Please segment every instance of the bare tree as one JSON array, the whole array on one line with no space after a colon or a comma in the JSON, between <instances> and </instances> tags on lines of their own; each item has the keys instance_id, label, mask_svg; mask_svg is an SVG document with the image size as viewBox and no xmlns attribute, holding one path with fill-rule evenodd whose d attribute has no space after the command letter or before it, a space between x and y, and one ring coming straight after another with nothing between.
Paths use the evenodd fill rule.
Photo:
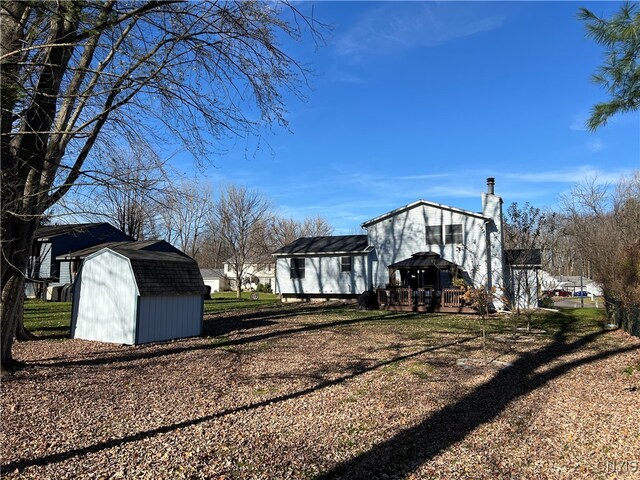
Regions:
<instances>
[{"instance_id":1,"label":"bare tree","mask_svg":"<svg viewBox=\"0 0 640 480\"><path fill-rule=\"evenodd\" d=\"M302 237L326 236L332 234L333 228L325 218L318 215L318 216L306 218L301 222L292 218L274 217L271 223L271 237L270 252L271 252Z\"/></svg>"},{"instance_id":2,"label":"bare tree","mask_svg":"<svg viewBox=\"0 0 640 480\"><path fill-rule=\"evenodd\" d=\"M41 216L64 197L83 175L91 175L86 166L98 146L134 145L146 139L160 144L168 134L180 140L201 159L213 148L212 139L229 136L260 134L262 126L274 123L286 126L284 90L298 94L305 71L277 44L282 35L297 38L308 28L313 36L317 34L315 19L301 16L295 6L255 1L232 2L163 0L120 2L113 0L88 0L81 2L28 2L5 0L0 5L0 46L2 111L1 126L2 188L0 214L2 246L2 313L1 358L3 371L13 367L12 345L23 298L24 278L34 234ZM258 122L245 115L245 107L253 106L260 114Z\"/></svg>"},{"instance_id":3,"label":"bare tree","mask_svg":"<svg viewBox=\"0 0 640 480\"><path fill-rule=\"evenodd\" d=\"M188 255L195 258L198 254L209 225L208 219L211 214L213 203L212 193L210 185L194 180L182 182L169 192L165 194L167 199L166 203L160 211L160 221L161 235L170 243L174 244Z\"/></svg>"},{"instance_id":4,"label":"bare tree","mask_svg":"<svg viewBox=\"0 0 640 480\"><path fill-rule=\"evenodd\" d=\"M563 207L572 221L566 230L574 242L574 246L584 261L589 263L593 279L601 283L608 307L614 302L624 309L640 308L640 258L637 254L640 250L640 170L632 175L619 181L614 191L606 185L600 184L593 178L575 186L570 193L563 197Z\"/></svg>"},{"instance_id":5,"label":"bare tree","mask_svg":"<svg viewBox=\"0 0 640 480\"><path fill-rule=\"evenodd\" d=\"M229 249L224 239L216 226L215 222L212 218L208 218L206 230L203 235L203 239L200 248L194 257L201 268L211 268L218 269L223 268L225 260L231 257L232 253Z\"/></svg>"},{"instance_id":6,"label":"bare tree","mask_svg":"<svg viewBox=\"0 0 640 480\"><path fill-rule=\"evenodd\" d=\"M230 266L234 274L237 297L241 298L243 278L249 270L251 263L258 263L264 255L264 246L262 235L268 230L270 203L257 191L231 185L223 189L218 200L213 209L214 227L224 241L226 247L231 254Z\"/></svg>"},{"instance_id":7,"label":"bare tree","mask_svg":"<svg viewBox=\"0 0 640 480\"><path fill-rule=\"evenodd\" d=\"M506 301L516 313L514 318L513 329L515 335L518 320L524 311L527 322L527 330L529 330L533 311L532 306L537 303L538 293L537 273L535 267L541 260L539 257L542 227L545 222L545 214L538 208L532 206L527 202L521 207L515 202L508 207L506 216L504 241L507 250L508 278L505 287Z\"/></svg>"},{"instance_id":8,"label":"bare tree","mask_svg":"<svg viewBox=\"0 0 640 480\"><path fill-rule=\"evenodd\" d=\"M171 180L165 162L161 160L150 149L115 149L104 153L99 159L89 184L78 184L62 202L73 215L108 222L136 240L154 237L157 231L156 227L158 214L172 204L167 193L171 191Z\"/></svg>"}]
</instances>

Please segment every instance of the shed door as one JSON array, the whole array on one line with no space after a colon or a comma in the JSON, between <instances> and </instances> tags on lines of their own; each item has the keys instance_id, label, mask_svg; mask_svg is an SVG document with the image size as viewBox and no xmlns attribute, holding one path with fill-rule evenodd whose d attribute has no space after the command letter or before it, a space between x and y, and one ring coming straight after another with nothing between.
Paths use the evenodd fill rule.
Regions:
<instances>
[{"instance_id":1,"label":"shed door","mask_svg":"<svg viewBox=\"0 0 640 480\"><path fill-rule=\"evenodd\" d=\"M74 338L117 343L135 344L135 332L137 300L137 290L130 266L127 259L107 250L97 256L86 259L79 277L80 284L77 290L78 294L74 300L77 304Z\"/></svg>"}]
</instances>

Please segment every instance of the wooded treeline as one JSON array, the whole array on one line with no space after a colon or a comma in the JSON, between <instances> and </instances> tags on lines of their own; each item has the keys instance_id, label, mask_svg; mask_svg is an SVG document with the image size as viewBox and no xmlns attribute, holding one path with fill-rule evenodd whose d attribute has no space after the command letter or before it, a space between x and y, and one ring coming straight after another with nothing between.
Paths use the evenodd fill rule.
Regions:
<instances>
[{"instance_id":1,"label":"wooded treeline","mask_svg":"<svg viewBox=\"0 0 640 480\"><path fill-rule=\"evenodd\" d=\"M506 248L542 248L542 269L553 275L583 275L601 284L611 318L636 335L640 335L640 170L620 179L615 185L597 181L594 177L577 184L566 194L562 196L559 208L554 211L542 211L527 204L523 207L514 204L508 209L506 219Z\"/></svg>"}]
</instances>

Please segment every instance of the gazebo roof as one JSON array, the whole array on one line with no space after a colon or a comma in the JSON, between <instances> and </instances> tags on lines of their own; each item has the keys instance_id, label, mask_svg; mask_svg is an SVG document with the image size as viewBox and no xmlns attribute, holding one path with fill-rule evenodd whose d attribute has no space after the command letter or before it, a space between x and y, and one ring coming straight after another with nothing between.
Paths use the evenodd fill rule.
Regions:
<instances>
[{"instance_id":1,"label":"gazebo roof","mask_svg":"<svg viewBox=\"0 0 640 480\"><path fill-rule=\"evenodd\" d=\"M458 265L454 263L444 259L438 254L434 252L419 252L414 254L409 258L389 265L389 267L397 270L410 269L435 267L441 270L450 270L454 271L460 268Z\"/></svg>"}]
</instances>

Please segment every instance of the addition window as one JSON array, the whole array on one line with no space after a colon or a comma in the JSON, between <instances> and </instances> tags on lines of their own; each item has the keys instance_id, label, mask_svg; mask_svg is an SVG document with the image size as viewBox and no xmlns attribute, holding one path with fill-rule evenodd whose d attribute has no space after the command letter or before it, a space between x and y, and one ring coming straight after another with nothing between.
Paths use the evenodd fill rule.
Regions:
<instances>
[{"instance_id":1,"label":"addition window","mask_svg":"<svg viewBox=\"0 0 640 480\"><path fill-rule=\"evenodd\" d=\"M346 257L341 257L341 272L351 272L352 270L352 257L348 256Z\"/></svg>"},{"instance_id":2,"label":"addition window","mask_svg":"<svg viewBox=\"0 0 640 480\"><path fill-rule=\"evenodd\" d=\"M445 225L445 244L456 244L463 243L463 228L462 224L455 224L451 225Z\"/></svg>"},{"instance_id":3,"label":"addition window","mask_svg":"<svg viewBox=\"0 0 640 480\"><path fill-rule=\"evenodd\" d=\"M426 226L426 241L427 245L438 245L442 244L442 225L434 225L432 226Z\"/></svg>"},{"instance_id":4,"label":"addition window","mask_svg":"<svg viewBox=\"0 0 640 480\"><path fill-rule=\"evenodd\" d=\"M305 278L305 258L292 258L290 264L290 278Z\"/></svg>"}]
</instances>

